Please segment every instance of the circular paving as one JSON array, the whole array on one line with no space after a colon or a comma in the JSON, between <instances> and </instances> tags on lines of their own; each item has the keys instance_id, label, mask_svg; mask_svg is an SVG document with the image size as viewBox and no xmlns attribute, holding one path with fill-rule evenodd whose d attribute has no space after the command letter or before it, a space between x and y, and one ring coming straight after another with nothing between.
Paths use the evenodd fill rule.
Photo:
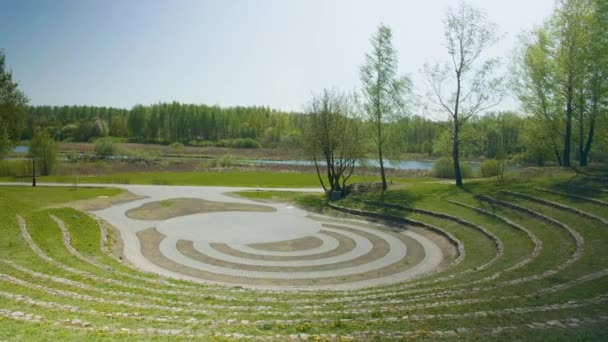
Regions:
<instances>
[{"instance_id":1,"label":"circular paving","mask_svg":"<svg viewBox=\"0 0 608 342\"><path fill-rule=\"evenodd\" d=\"M181 239L202 242L209 242L243 244L250 244L274 242L285 240L290 240L309 236L316 233L321 229L321 225L295 215L270 215L266 213L252 212L222 212L218 213L207 213L190 215L173 218L162 222L156 226L157 230L165 235Z\"/></svg>"},{"instance_id":2,"label":"circular paving","mask_svg":"<svg viewBox=\"0 0 608 342\"><path fill-rule=\"evenodd\" d=\"M118 205L95 213L120 229L126 257L135 265L145 270L178 278L208 283L277 290L354 289L406 281L434 271L442 263L443 253L433 240L422 234L406 229L393 229L365 222L313 216L306 211L284 204L266 204L277 210L264 212L212 212L193 214L156 221L143 221L127 217L124 213L142 206L147 202L170 199L177 195L213 201L252 204L256 202L225 195L226 188L183 187L169 191L159 191L158 187L126 186L130 192L148 197L144 200ZM228 189L235 192L242 189Z\"/></svg>"}]
</instances>

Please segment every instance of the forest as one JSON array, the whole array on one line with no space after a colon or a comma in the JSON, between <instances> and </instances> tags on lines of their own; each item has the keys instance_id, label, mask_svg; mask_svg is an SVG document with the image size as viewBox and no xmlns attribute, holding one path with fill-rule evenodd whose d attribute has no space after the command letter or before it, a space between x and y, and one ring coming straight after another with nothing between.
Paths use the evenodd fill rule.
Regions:
<instances>
[{"instance_id":1,"label":"forest","mask_svg":"<svg viewBox=\"0 0 608 342\"><path fill-rule=\"evenodd\" d=\"M177 142L194 146L204 146L239 140L249 143L234 147L254 148L262 145L273 148L279 144L290 145L296 140L303 120L302 115L274 110L267 107L245 107L223 108L215 106L174 103L161 103L149 106L137 105L130 109L122 109L103 107L79 106L63 106L59 107L43 106L30 107L27 127L22 138L28 141L37 129L47 129L56 140L63 141L86 142L108 136L124 138L131 142L143 143L166 144Z\"/></svg>"},{"instance_id":2,"label":"forest","mask_svg":"<svg viewBox=\"0 0 608 342\"><path fill-rule=\"evenodd\" d=\"M215 106L184 104L175 102L144 106L138 105L131 109L85 106L28 106L27 126L20 139L29 141L36 130L46 129L56 141L73 142L91 142L104 137L118 137L130 142L162 144L167 145L178 142L188 146L213 146L243 148L273 147L299 147L306 122L306 114L284 112L266 107L246 107L224 108ZM536 138L538 122L534 116L513 112L492 112L472 119L464 129L462 139L463 143L462 154L468 158L494 158L503 154L518 155L526 162L539 165L556 163L551 147L546 144L533 145ZM428 119L421 115L412 115L390 125L394 127L398 151L409 154L419 154L421 158L448 156L451 148L449 122ZM608 159L608 140L600 135L597 145L591 156L592 160L602 161ZM578 144L578 136L573 136L573 141Z\"/></svg>"}]
</instances>

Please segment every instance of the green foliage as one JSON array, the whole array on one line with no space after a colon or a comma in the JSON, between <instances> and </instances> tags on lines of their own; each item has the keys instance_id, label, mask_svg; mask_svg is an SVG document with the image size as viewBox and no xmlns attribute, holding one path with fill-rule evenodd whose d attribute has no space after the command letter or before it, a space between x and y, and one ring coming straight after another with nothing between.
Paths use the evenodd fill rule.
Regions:
<instances>
[{"instance_id":1,"label":"green foliage","mask_svg":"<svg viewBox=\"0 0 608 342\"><path fill-rule=\"evenodd\" d=\"M4 52L0 49L0 157L4 156L14 145L15 141L20 138L21 131L24 127L28 100L22 91L18 89L18 84L12 80L12 73L6 69L6 60Z\"/></svg>"},{"instance_id":2,"label":"green foliage","mask_svg":"<svg viewBox=\"0 0 608 342\"><path fill-rule=\"evenodd\" d=\"M469 3L461 2L458 7L449 9L444 23L444 34L450 62L444 64L426 65L425 68L432 90L428 96L434 97L439 111L449 114L451 124L452 148L451 156L454 161L454 176L457 186L462 186L463 171L460 165L460 156L461 130L470 119L474 118L501 101L502 93L502 78L495 76L495 70L500 66L497 58L480 61L483 52L497 42L498 38L495 24L489 21L484 11L473 7Z\"/></svg>"},{"instance_id":3,"label":"green foliage","mask_svg":"<svg viewBox=\"0 0 608 342\"><path fill-rule=\"evenodd\" d=\"M215 145L217 147L242 148L261 148L261 144L254 139L250 138L239 138L235 139L222 139L218 141Z\"/></svg>"},{"instance_id":4,"label":"green foliage","mask_svg":"<svg viewBox=\"0 0 608 342\"><path fill-rule=\"evenodd\" d=\"M173 151L176 152L182 151L184 148L184 144L183 144L179 142L173 142L170 146Z\"/></svg>"},{"instance_id":5,"label":"green foliage","mask_svg":"<svg viewBox=\"0 0 608 342\"><path fill-rule=\"evenodd\" d=\"M598 126L606 118L608 98L608 88L605 81L608 70L607 56L608 40L606 33L605 1L573 0L564 0L558 2L550 19L542 26L524 37L521 50L517 56L514 88L528 112L534 115L542 122L547 140L558 163L564 166L570 166L573 153L572 145L578 143L577 157L581 166L587 165L592 146L597 142ZM538 159L542 155L537 148L532 154ZM545 140L537 139L539 143L546 144Z\"/></svg>"},{"instance_id":6,"label":"green foliage","mask_svg":"<svg viewBox=\"0 0 608 342\"><path fill-rule=\"evenodd\" d=\"M223 167L231 167L236 165L236 159L233 157L229 155L225 155L221 157L217 159L216 158L217 164L218 166Z\"/></svg>"},{"instance_id":7,"label":"green foliage","mask_svg":"<svg viewBox=\"0 0 608 342\"><path fill-rule=\"evenodd\" d=\"M114 143L111 139L103 138L101 139L97 139L95 142L95 152L98 157L102 158L106 158L111 157L117 154L118 150Z\"/></svg>"},{"instance_id":8,"label":"green foliage","mask_svg":"<svg viewBox=\"0 0 608 342\"><path fill-rule=\"evenodd\" d=\"M450 132L445 130L433 141L433 155L442 157L449 156L452 150L452 138Z\"/></svg>"},{"instance_id":9,"label":"green foliage","mask_svg":"<svg viewBox=\"0 0 608 342\"><path fill-rule=\"evenodd\" d=\"M247 198L257 200L269 201L278 202L290 202L303 195L307 193L302 192L286 191L269 191L245 191L235 192L236 195Z\"/></svg>"},{"instance_id":10,"label":"green foliage","mask_svg":"<svg viewBox=\"0 0 608 342\"><path fill-rule=\"evenodd\" d=\"M106 174L101 171L99 175L89 176L83 176L78 179L80 183L140 184L157 184L159 180L163 180L164 185L199 185L220 186L283 187L319 187L317 175L312 173L260 172L241 171L237 169L215 171L209 170L202 172L138 172ZM39 181L65 183L73 183L73 175L54 175L43 177ZM354 182L370 182L376 179L370 176L360 176L354 175L350 181ZM416 178L409 178L389 177L389 181L395 183L416 181ZM17 180L21 179L5 178L6 181Z\"/></svg>"},{"instance_id":11,"label":"green foliage","mask_svg":"<svg viewBox=\"0 0 608 342\"><path fill-rule=\"evenodd\" d=\"M365 62L360 69L360 77L363 84L363 92L364 100L363 107L370 130L369 134L375 146L380 166L380 171L383 189L386 191L387 185L383 163L386 153L386 147L396 140L388 138L394 136L385 131L386 124L392 122L405 115L406 96L411 92L412 84L410 79L405 76L398 76L398 62L397 53L392 44L392 30L381 23L377 31L371 39L372 51L365 56Z\"/></svg>"},{"instance_id":12,"label":"green foliage","mask_svg":"<svg viewBox=\"0 0 608 342\"><path fill-rule=\"evenodd\" d=\"M31 165L31 161L27 160L0 160L0 176L16 177L17 178L22 177L31 176L32 172Z\"/></svg>"},{"instance_id":13,"label":"green foliage","mask_svg":"<svg viewBox=\"0 0 608 342\"><path fill-rule=\"evenodd\" d=\"M172 207L175 205L175 202L170 200L162 200L164 201L160 201L160 205L163 207L167 208Z\"/></svg>"},{"instance_id":14,"label":"green foliage","mask_svg":"<svg viewBox=\"0 0 608 342\"><path fill-rule=\"evenodd\" d=\"M117 148L117 152L116 152L128 157L128 161L133 162L141 162L148 163L159 158L159 152L157 151L141 149L128 149L124 151Z\"/></svg>"},{"instance_id":15,"label":"green foliage","mask_svg":"<svg viewBox=\"0 0 608 342\"><path fill-rule=\"evenodd\" d=\"M433 176L438 178L453 179L455 175L454 172L454 167L453 160L448 157L443 157L436 160L433 165L432 174ZM473 176L473 172L471 168L468 164L462 163L464 164L460 165L463 178L470 178Z\"/></svg>"},{"instance_id":16,"label":"green foliage","mask_svg":"<svg viewBox=\"0 0 608 342\"><path fill-rule=\"evenodd\" d=\"M183 104L176 102L162 103L149 106L136 105L130 110L105 107L73 106L64 106L60 107L42 106L30 107L30 117L28 131L23 138L28 138L36 127L46 127L58 139L68 141L88 141L93 138L109 135L128 138L133 142L167 144L178 142L194 146L213 146L222 141L222 146L227 144L245 148L258 148L263 141L264 146L271 147L281 146L282 142L291 143L301 130L303 122L302 116L275 110L265 107L225 107Z\"/></svg>"},{"instance_id":17,"label":"green foliage","mask_svg":"<svg viewBox=\"0 0 608 342\"><path fill-rule=\"evenodd\" d=\"M48 129L50 134L58 141L81 141L86 142L97 137L101 137L111 135L125 137L127 134L126 122L128 110L109 107L85 106L30 106L28 109L29 115L27 121L27 126L21 138L30 140L37 129Z\"/></svg>"},{"instance_id":18,"label":"green foliage","mask_svg":"<svg viewBox=\"0 0 608 342\"><path fill-rule=\"evenodd\" d=\"M505 172L509 164L507 159L489 159L482 162L480 168L481 176L486 178L493 177L497 177L498 180L502 182L504 179Z\"/></svg>"},{"instance_id":19,"label":"green foliage","mask_svg":"<svg viewBox=\"0 0 608 342\"><path fill-rule=\"evenodd\" d=\"M208 147L215 146L215 142L207 140L191 140L186 143L190 146L203 147Z\"/></svg>"},{"instance_id":20,"label":"green foliage","mask_svg":"<svg viewBox=\"0 0 608 342\"><path fill-rule=\"evenodd\" d=\"M356 161L364 156L364 135L361 123L353 117L352 99L347 95L336 91L325 89L322 94L316 96L309 102L307 110L307 124L304 133L303 149L309 159L314 162L320 184L328 194L336 190L344 193L347 182L354 170Z\"/></svg>"},{"instance_id":21,"label":"green foliage","mask_svg":"<svg viewBox=\"0 0 608 342\"><path fill-rule=\"evenodd\" d=\"M36 166L41 175L45 176L51 174L56 164L57 154L57 147L55 142L46 130L36 133L30 142L29 149L29 153L30 157L35 159Z\"/></svg>"},{"instance_id":22,"label":"green foliage","mask_svg":"<svg viewBox=\"0 0 608 342\"><path fill-rule=\"evenodd\" d=\"M110 131L110 135L116 137L127 137L128 135L128 129L126 117L123 115L119 115L111 117Z\"/></svg>"}]
</instances>

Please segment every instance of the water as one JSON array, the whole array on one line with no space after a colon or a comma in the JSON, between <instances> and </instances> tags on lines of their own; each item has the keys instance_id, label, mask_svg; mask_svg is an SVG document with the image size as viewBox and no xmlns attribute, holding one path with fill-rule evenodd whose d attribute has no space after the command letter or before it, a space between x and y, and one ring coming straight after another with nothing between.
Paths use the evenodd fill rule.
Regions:
<instances>
[{"instance_id":1,"label":"water","mask_svg":"<svg viewBox=\"0 0 608 342\"><path fill-rule=\"evenodd\" d=\"M403 170L431 170L435 161L406 160L402 161L394 161L392 162L388 160L384 162L385 167L388 168ZM311 161L305 160L251 160L248 162L259 164L284 165L307 166L311 166L315 164ZM363 166L378 167L379 165L378 160L365 160L363 163L357 162L356 166ZM320 165L324 165L324 162L319 162Z\"/></svg>"},{"instance_id":2,"label":"water","mask_svg":"<svg viewBox=\"0 0 608 342\"><path fill-rule=\"evenodd\" d=\"M22 153L24 154L29 152L29 147L26 145L17 145L13 150L14 153Z\"/></svg>"}]
</instances>

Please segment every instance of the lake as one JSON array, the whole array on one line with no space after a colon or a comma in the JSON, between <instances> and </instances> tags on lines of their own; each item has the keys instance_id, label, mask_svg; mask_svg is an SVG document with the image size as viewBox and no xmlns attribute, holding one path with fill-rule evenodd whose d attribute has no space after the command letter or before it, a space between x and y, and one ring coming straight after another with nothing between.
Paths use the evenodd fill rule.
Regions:
<instances>
[{"instance_id":1,"label":"lake","mask_svg":"<svg viewBox=\"0 0 608 342\"><path fill-rule=\"evenodd\" d=\"M17 145L13 150L14 153L22 153L24 154L29 152L29 147L26 145Z\"/></svg>"},{"instance_id":2,"label":"lake","mask_svg":"<svg viewBox=\"0 0 608 342\"><path fill-rule=\"evenodd\" d=\"M425 161L408 160L404 161L395 162L385 161L384 164L386 168L402 169L421 170L431 170L434 162L432 161ZM247 160L247 162L258 164L285 165L308 166L312 166L315 164L311 161L305 160ZM378 161L374 160L366 160L364 163L357 162L356 165L361 167L363 163L364 164L371 167L378 167L379 165ZM319 165L325 165L325 162L319 162Z\"/></svg>"},{"instance_id":3,"label":"lake","mask_svg":"<svg viewBox=\"0 0 608 342\"><path fill-rule=\"evenodd\" d=\"M384 163L385 168L389 168L401 170L425 170L429 171L433 169L434 161L430 160L414 160L392 161L385 160ZM256 164L288 165L311 166L315 164L312 161L302 160L249 160L247 161ZM369 159L362 163L357 162L356 165L361 166L363 165L373 167L379 167L378 161ZM469 163L473 169L478 168L480 164L474 163ZM319 165L324 165L324 162L320 162Z\"/></svg>"}]
</instances>

